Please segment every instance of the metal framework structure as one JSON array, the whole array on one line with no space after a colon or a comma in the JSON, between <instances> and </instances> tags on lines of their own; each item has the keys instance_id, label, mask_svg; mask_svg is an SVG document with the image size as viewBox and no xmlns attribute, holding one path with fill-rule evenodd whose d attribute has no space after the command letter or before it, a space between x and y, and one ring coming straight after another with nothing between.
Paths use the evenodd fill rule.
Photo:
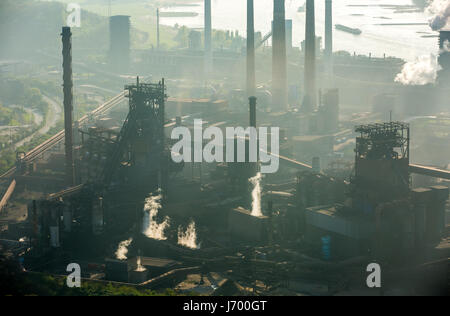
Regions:
<instances>
[{"instance_id":1,"label":"metal framework structure","mask_svg":"<svg viewBox=\"0 0 450 316\"><path fill-rule=\"evenodd\" d=\"M137 167L140 175L145 175L159 173L164 169L163 157L164 153L164 130L165 102L167 98L164 80L156 84L140 83L137 77L137 83L133 85L129 85L125 86L129 100L129 112L127 117L113 147L113 152L109 155L101 178L104 186L109 186L116 172L119 167Z\"/></svg>"},{"instance_id":2,"label":"metal framework structure","mask_svg":"<svg viewBox=\"0 0 450 316\"><path fill-rule=\"evenodd\" d=\"M355 131L361 134L357 139L356 146L356 157L362 159L409 159L409 155L410 133L409 124L400 122L391 122L387 123L384 123L356 126Z\"/></svg>"},{"instance_id":3,"label":"metal framework structure","mask_svg":"<svg viewBox=\"0 0 450 316\"><path fill-rule=\"evenodd\" d=\"M356 208L363 209L368 213L372 212L379 203L395 200L405 196L410 190L409 163L409 155L410 133L409 124L400 122L390 122L384 123L356 126L355 131L361 134L356 139L355 175L351 178L353 203Z\"/></svg>"}]
</instances>

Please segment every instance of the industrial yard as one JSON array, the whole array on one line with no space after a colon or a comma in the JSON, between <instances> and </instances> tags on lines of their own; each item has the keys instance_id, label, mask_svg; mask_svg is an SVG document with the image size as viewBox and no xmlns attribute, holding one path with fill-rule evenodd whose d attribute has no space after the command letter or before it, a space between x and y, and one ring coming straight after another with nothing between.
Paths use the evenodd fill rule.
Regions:
<instances>
[{"instance_id":1,"label":"industrial yard","mask_svg":"<svg viewBox=\"0 0 450 316\"><path fill-rule=\"evenodd\" d=\"M245 0L237 10L245 12L246 35L234 30L215 30L215 1L147 1L149 20L134 19L122 4L93 3L81 16L89 16L89 28L56 23L51 45L14 57L13 44L0 55L0 84L11 88L0 90L0 115L0 159L0 233L0 295L162 295L195 296L392 296L448 295L450 291L450 18L450 2L443 1L448 11L424 11L423 4L382 5L387 14L435 14L429 22L420 19L410 24L436 39L428 49L436 61L405 60L388 51L382 57L356 53L360 38L371 32L368 15L366 24L346 26L336 23L342 20L333 0L307 0L293 13L284 0L270 0L274 12L267 24L270 31L259 30L258 1ZM336 50L336 33L343 31L339 38L354 36L355 51ZM183 26L182 20L202 16L203 26L194 29ZM9 95L18 86L35 91L22 100ZM298 42L298 20L286 17L294 14L302 17L302 42ZM371 283L369 275L381 267L381 284ZM362 15L360 7L349 1L353 16ZM101 33L98 47L83 47ZM72 271L82 286L70 286ZM396 20L385 27L406 27ZM105 34L94 29L96 20ZM60 10L67 5L50 3ZM175 28L171 19L181 19ZM192 8L202 7L200 14Z\"/></svg>"}]
</instances>

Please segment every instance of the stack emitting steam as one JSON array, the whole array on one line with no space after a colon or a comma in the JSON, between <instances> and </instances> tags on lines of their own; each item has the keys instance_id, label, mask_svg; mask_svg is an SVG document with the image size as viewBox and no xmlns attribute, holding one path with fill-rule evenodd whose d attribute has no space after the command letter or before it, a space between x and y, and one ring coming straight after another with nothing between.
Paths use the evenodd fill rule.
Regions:
<instances>
[{"instance_id":1,"label":"stack emitting steam","mask_svg":"<svg viewBox=\"0 0 450 316\"><path fill-rule=\"evenodd\" d=\"M442 69L437 55L431 54L429 55L424 55L419 57L414 61L406 63L403 67L402 72L396 76L395 81L405 85L426 85L435 83L438 77L438 72ZM435 31L440 30L447 26L449 27L450 15L450 0L431 0L426 10L429 13L434 15L430 22L430 27ZM444 47L440 47L440 51L441 57L445 48L445 44Z\"/></svg>"},{"instance_id":2,"label":"stack emitting steam","mask_svg":"<svg viewBox=\"0 0 450 316\"><path fill-rule=\"evenodd\" d=\"M425 10L429 13L434 15L430 21L430 27L435 31L440 30L447 26L450 27L450 0L431 0L427 9Z\"/></svg>"},{"instance_id":3,"label":"stack emitting steam","mask_svg":"<svg viewBox=\"0 0 450 316\"><path fill-rule=\"evenodd\" d=\"M133 240L131 237L130 239L126 240L123 241L119 243L117 251L115 253L117 259L120 260L127 260L128 248Z\"/></svg>"},{"instance_id":4,"label":"stack emitting steam","mask_svg":"<svg viewBox=\"0 0 450 316\"><path fill-rule=\"evenodd\" d=\"M185 247L193 249L200 249L200 245L197 240L197 234L196 230L195 223L196 222L192 221L191 222L188 226L186 231L184 232L181 226L179 226L178 231L178 244Z\"/></svg>"},{"instance_id":5,"label":"stack emitting steam","mask_svg":"<svg viewBox=\"0 0 450 316\"><path fill-rule=\"evenodd\" d=\"M137 266L135 271L140 272L146 271L146 269L142 264L141 256L138 256L137 259Z\"/></svg>"},{"instance_id":6,"label":"stack emitting steam","mask_svg":"<svg viewBox=\"0 0 450 316\"><path fill-rule=\"evenodd\" d=\"M263 216L261 206L261 196L262 190L261 183L262 179L262 175L259 171L256 176L249 179L250 183L253 185L252 196L252 206L251 215L257 217Z\"/></svg>"},{"instance_id":7,"label":"stack emitting steam","mask_svg":"<svg viewBox=\"0 0 450 316\"><path fill-rule=\"evenodd\" d=\"M142 233L149 238L160 240L166 240L165 231L169 226L169 218L165 217L162 223L157 223L157 217L158 213L161 208L161 204L160 202L162 198L161 192L159 192L158 195L151 195L146 201L144 208L144 215L143 222Z\"/></svg>"}]
</instances>

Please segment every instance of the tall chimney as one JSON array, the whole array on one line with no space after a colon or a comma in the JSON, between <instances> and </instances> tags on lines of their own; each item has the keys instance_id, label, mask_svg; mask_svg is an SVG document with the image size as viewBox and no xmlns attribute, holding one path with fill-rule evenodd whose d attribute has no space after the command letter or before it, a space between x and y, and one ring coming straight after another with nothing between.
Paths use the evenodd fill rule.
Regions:
<instances>
[{"instance_id":1,"label":"tall chimney","mask_svg":"<svg viewBox=\"0 0 450 316\"><path fill-rule=\"evenodd\" d=\"M305 96L303 104L303 111L309 112L313 110L316 106L316 49L315 20L315 5L314 0L306 0L306 19L305 50L304 83L305 85L304 90Z\"/></svg>"},{"instance_id":2,"label":"tall chimney","mask_svg":"<svg viewBox=\"0 0 450 316\"><path fill-rule=\"evenodd\" d=\"M62 40L63 48L62 52L63 56L63 82L64 104L65 141L66 179L68 186L73 186L75 183L73 152L73 130L72 126L73 122L73 91L72 68L72 48L71 37L72 35L70 27L62 27Z\"/></svg>"},{"instance_id":3,"label":"tall chimney","mask_svg":"<svg viewBox=\"0 0 450 316\"><path fill-rule=\"evenodd\" d=\"M247 94L249 97L255 95L256 89L255 60L255 41L254 18L254 0L247 0Z\"/></svg>"},{"instance_id":4,"label":"tall chimney","mask_svg":"<svg viewBox=\"0 0 450 316\"><path fill-rule=\"evenodd\" d=\"M249 102L250 120L250 127L255 127L255 129L257 125L256 118L256 104L257 98L253 96L249 97Z\"/></svg>"},{"instance_id":5,"label":"tall chimney","mask_svg":"<svg viewBox=\"0 0 450 316\"><path fill-rule=\"evenodd\" d=\"M156 11L157 15L157 48L159 51L160 45L160 12L158 7L157 9L157 13Z\"/></svg>"},{"instance_id":6,"label":"tall chimney","mask_svg":"<svg viewBox=\"0 0 450 316\"><path fill-rule=\"evenodd\" d=\"M324 55L327 68L328 72L332 71L331 70L332 64L333 39L333 30L332 23L333 25L332 10L332 0L325 0L326 9L325 10L325 46Z\"/></svg>"},{"instance_id":7,"label":"tall chimney","mask_svg":"<svg viewBox=\"0 0 450 316\"><path fill-rule=\"evenodd\" d=\"M448 45L450 45L450 29L448 30L440 30L439 37L439 47L440 51L439 53L438 62L440 66L440 70L438 72L438 84L443 86L447 86L450 79L450 53Z\"/></svg>"},{"instance_id":8,"label":"tall chimney","mask_svg":"<svg viewBox=\"0 0 450 316\"><path fill-rule=\"evenodd\" d=\"M212 66L212 27L211 4L211 0L205 0L204 5L204 19L205 17L204 26L204 32L205 40L204 38L205 54L205 71L208 77L209 73L210 74Z\"/></svg>"},{"instance_id":9,"label":"tall chimney","mask_svg":"<svg viewBox=\"0 0 450 316\"><path fill-rule=\"evenodd\" d=\"M287 67L286 44L285 6L285 0L274 0L273 32L272 39L273 43L272 60L272 91L274 107L278 110L285 111L287 108Z\"/></svg>"}]
</instances>

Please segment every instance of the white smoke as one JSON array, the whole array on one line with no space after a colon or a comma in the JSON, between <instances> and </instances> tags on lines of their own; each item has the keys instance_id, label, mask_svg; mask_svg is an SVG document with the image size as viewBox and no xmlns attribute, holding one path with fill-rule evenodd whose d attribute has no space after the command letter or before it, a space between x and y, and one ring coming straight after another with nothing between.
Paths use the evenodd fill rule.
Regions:
<instances>
[{"instance_id":1,"label":"white smoke","mask_svg":"<svg viewBox=\"0 0 450 316\"><path fill-rule=\"evenodd\" d=\"M257 216L262 216L261 203L261 194L262 190L261 186L262 174L258 172L256 176L249 179L253 186L252 195L252 208L251 215L254 216L259 217Z\"/></svg>"},{"instance_id":2,"label":"white smoke","mask_svg":"<svg viewBox=\"0 0 450 316\"><path fill-rule=\"evenodd\" d=\"M130 239L123 241L119 243L117 251L115 253L117 259L120 260L127 260L128 248L133 240L131 237Z\"/></svg>"},{"instance_id":3,"label":"white smoke","mask_svg":"<svg viewBox=\"0 0 450 316\"><path fill-rule=\"evenodd\" d=\"M395 81L400 83L404 85L423 85L430 84L435 82L437 77L437 73L440 69L436 56L432 54L418 57L415 61L406 63L403 67L401 72L396 76Z\"/></svg>"},{"instance_id":4,"label":"white smoke","mask_svg":"<svg viewBox=\"0 0 450 316\"><path fill-rule=\"evenodd\" d=\"M147 269L142 265L141 260L141 256L138 256L137 259L137 266L136 271L141 272L145 271Z\"/></svg>"},{"instance_id":5,"label":"white smoke","mask_svg":"<svg viewBox=\"0 0 450 316\"><path fill-rule=\"evenodd\" d=\"M186 232L183 232L183 230L181 226L179 226L178 231L178 244L185 247L193 249L200 249L200 245L197 241L197 235L196 230L195 223L196 222L192 221L187 228Z\"/></svg>"},{"instance_id":6,"label":"white smoke","mask_svg":"<svg viewBox=\"0 0 450 316\"><path fill-rule=\"evenodd\" d=\"M430 0L429 5L426 10L428 13L434 15L430 20L430 27L435 31L442 29L447 26L450 26L450 0Z\"/></svg>"},{"instance_id":7,"label":"white smoke","mask_svg":"<svg viewBox=\"0 0 450 316\"><path fill-rule=\"evenodd\" d=\"M169 218L165 217L164 221L162 223L158 223L156 219L159 211L161 208L161 203L160 203L162 196L159 194L155 196L151 195L146 201L144 208L144 214L142 232L145 235L150 238L158 240L166 240L164 231L169 227Z\"/></svg>"}]
</instances>

